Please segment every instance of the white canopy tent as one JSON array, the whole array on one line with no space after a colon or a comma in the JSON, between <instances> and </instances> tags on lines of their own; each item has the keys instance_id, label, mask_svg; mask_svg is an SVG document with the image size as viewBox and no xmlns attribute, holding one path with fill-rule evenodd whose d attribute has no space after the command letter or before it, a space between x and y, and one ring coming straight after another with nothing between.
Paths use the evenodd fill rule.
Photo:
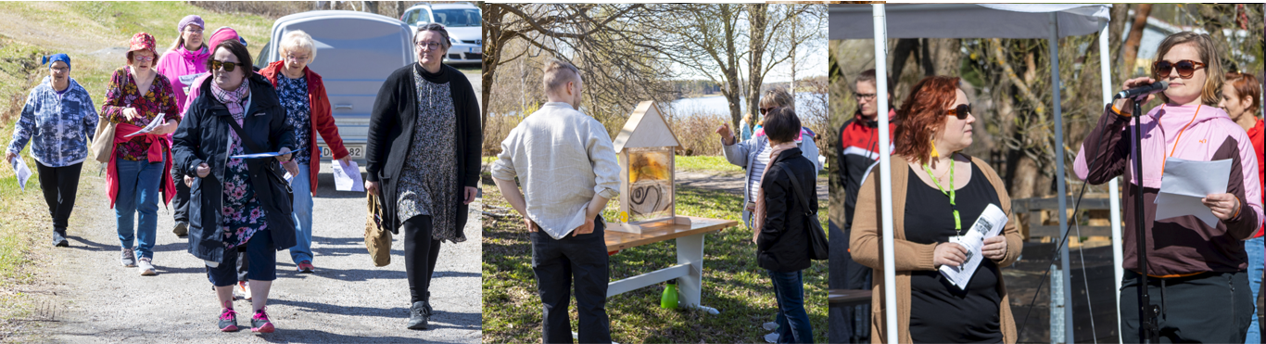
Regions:
<instances>
[{"instance_id":1,"label":"white canopy tent","mask_svg":"<svg viewBox=\"0 0 1266 344\"><path fill-rule=\"evenodd\" d=\"M1100 52L1109 52L1108 37L1109 5L1076 5L1054 4L1025 5L1003 4L879 4L875 5L830 5L830 39L875 39L876 75L887 75L887 38L1044 38L1048 40L1051 56L1058 56L1058 37L1086 35L1098 32ZM1053 113L1056 144L1058 201L1061 234L1066 236L1068 231L1062 122L1059 87L1053 87ZM1119 307L1120 278L1123 274L1121 252L1120 204L1118 192L1118 179L1109 182L1114 265ZM881 177L881 228L892 228L891 182ZM895 280L892 231L883 231L884 277L887 282ZM1108 54L1100 53L1103 100L1105 104L1112 101L1112 88ZM1065 244L1061 249L1063 280L1063 301L1071 306L1071 293L1068 249ZM887 78L877 78L878 113L888 113ZM886 343L897 343L897 313L886 312ZM1064 312L1064 342L1074 341L1072 314L1070 307ZM896 309L895 284L885 283L885 309ZM880 176L890 175L891 163L888 154L880 154ZM1052 85L1061 85L1058 59L1052 59ZM880 142L891 142L887 130L879 130ZM881 128L889 124L887 116L879 116ZM1059 333L1052 331L1053 338Z\"/></svg>"}]
</instances>

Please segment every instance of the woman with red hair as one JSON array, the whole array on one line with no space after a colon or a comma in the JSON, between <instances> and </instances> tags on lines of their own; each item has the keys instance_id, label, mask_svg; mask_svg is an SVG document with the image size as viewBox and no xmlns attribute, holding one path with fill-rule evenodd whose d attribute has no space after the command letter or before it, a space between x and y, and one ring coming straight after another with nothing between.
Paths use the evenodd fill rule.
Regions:
<instances>
[{"instance_id":1,"label":"woman with red hair","mask_svg":"<svg viewBox=\"0 0 1266 344\"><path fill-rule=\"evenodd\" d=\"M1266 185L1266 159L1261 158L1264 156L1266 123L1256 117L1261 111L1260 98L1261 94L1260 83L1251 73L1226 73L1225 83L1222 88L1222 97L1218 107L1226 111L1232 120L1246 131L1258 158L1258 175L1259 185ZM1248 257L1248 277L1252 299L1257 301L1266 261L1266 246L1263 239L1263 230L1259 229L1250 239L1244 241L1244 247ZM1244 343L1260 343L1260 336L1257 313L1254 309ZM1256 301L1251 304L1256 308Z\"/></svg>"},{"instance_id":2,"label":"woman with red hair","mask_svg":"<svg viewBox=\"0 0 1266 344\"><path fill-rule=\"evenodd\" d=\"M1000 269L1016 262L1022 247L1020 235L1014 224L1008 223L1000 235L984 239L980 253L983 258L965 286L954 285L938 271L941 266L961 267L974 254L957 242L991 204L1009 215L1011 203L1001 178L983 161L960 152L972 144L974 118L965 93L959 88L960 78L930 75L915 84L902 110L902 122L896 131L894 164L887 178L876 178L877 170L872 168L860 187L850 241L852 258L859 263L874 269L874 290L883 290L885 283L880 248L879 205L880 199L878 181L884 179L891 181L894 226L893 231L897 297L898 337L900 342L967 342L1014 343L1018 339ZM872 300L872 311L877 321L872 322L872 343L885 341L884 298L875 296Z\"/></svg>"}]
</instances>

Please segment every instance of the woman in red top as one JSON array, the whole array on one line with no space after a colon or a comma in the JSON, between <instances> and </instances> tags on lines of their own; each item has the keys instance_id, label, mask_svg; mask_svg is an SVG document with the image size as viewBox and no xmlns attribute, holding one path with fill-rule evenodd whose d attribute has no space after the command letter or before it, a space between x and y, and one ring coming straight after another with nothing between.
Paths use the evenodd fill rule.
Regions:
<instances>
[{"instance_id":1,"label":"woman in red top","mask_svg":"<svg viewBox=\"0 0 1266 344\"><path fill-rule=\"evenodd\" d=\"M1260 110L1260 83L1252 74L1242 73L1227 73L1225 83L1222 88L1222 98L1219 106L1226 111L1230 118L1246 130L1258 157L1258 173L1260 185L1266 185L1266 159L1262 158L1266 143L1263 136L1264 126L1263 120L1256 117ZM1252 300L1257 300L1263 275L1264 266L1266 262L1266 246L1263 239L1263 232L1260 228L1251 238L1244 241L1245 250L1249 260L1248 271ZM1246 343L1260 343L1260 336L1257 313L1255 309L1246 336ZM1252 304L1256 308L1256 301Z\"/></svg>"},{"instance_id":2,"label":"woman in red top","mask_svg":"<svg viewBox=\"0 0 1266 344\"><path fill-rule=\"evenodd\" d=\"M115 209L118 234L122 249L121 264L127 267L139 267L141 275L156 275L152 262L156 231L160 187L163 195L162 204L167 204L175 193L175 187L170 175L171 168L170 149L166 135L175 131L180 119L172 88L168 79L153 69L156 57L154 36L141 32L132 37L127 55L127 66L118 69L113 73L106 100L100 112L101 118L116 124L115 147L108 162L107 186L112 205ZM142 130L155 121L161 121L156 127L146 133L129 136ZM132 228L136 213L140 214L138 227ZM133 244L137 238L139 242L134 251Z\"/></svg>"}]
</instances>

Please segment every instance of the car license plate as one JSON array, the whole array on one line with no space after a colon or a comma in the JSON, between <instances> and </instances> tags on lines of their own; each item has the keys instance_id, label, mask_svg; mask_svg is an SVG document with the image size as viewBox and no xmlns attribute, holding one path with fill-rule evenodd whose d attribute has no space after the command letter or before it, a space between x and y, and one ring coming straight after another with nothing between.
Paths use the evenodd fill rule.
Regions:
<instances>
[{"instance_id":1,"label":"car license plate","mask_svg":"<svg viewBox=\"0 0 1266 344\"><path fill-rule=\"evenodd\" d=\"M364 158L365 145L345 145L345 148L348 150L349 154L352 158ZM332 158L332 151L328 146L320 145L320 153L322 158Z\"/></svg>"}]
</instances>

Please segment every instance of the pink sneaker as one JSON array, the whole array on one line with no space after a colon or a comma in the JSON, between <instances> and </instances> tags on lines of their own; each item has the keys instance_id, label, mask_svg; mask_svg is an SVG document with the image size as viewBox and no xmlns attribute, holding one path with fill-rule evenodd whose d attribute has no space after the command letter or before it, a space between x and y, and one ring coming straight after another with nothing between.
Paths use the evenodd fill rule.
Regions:
<instances>
[{"instance_id":1,"label":"pink sneaker","mask_svg":"<svg viewBox=\"0 0 1266 344\"><path fill-rule=\"evenodd\" d=\"M234 310L230 308L225 308L219 318L218 326L222 332L235 332L239 330L236 320L236 314Z\"/></svg>"},{"instance_id":2,"label":"pink sneaker","mask_svg":"<svg viewBox=\"0 0 1266 344\"><path fill-rule=\"evenodd\" d=\"M275 329L269 320L264 308L260 308L254 315L251 320L252 327L251 331L255 333L273 333Z\"/></svg>"}]
</instances>

